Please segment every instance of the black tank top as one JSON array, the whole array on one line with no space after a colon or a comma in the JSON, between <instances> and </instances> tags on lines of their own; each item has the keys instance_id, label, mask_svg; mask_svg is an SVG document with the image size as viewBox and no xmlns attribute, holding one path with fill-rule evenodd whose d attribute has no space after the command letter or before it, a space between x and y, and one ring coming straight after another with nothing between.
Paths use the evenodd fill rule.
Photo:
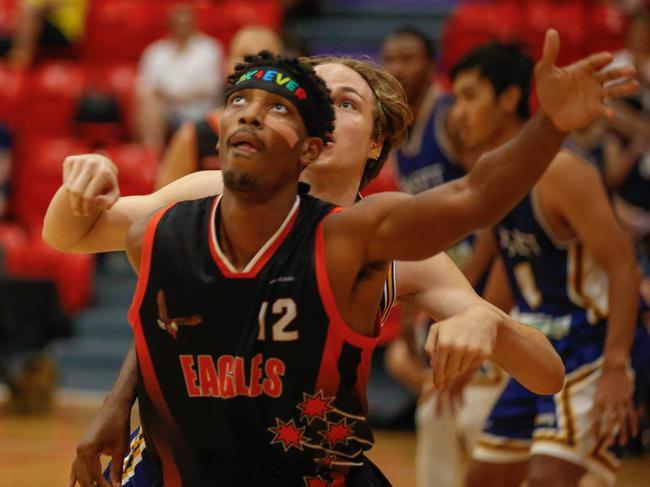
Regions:
<instances>
[{"instance_id":1,"label":"black tank top","mask_svg":"<svg viewBox=\"0 0 650 487\"><path fill-rule=\"evenodd\" d=\"M129 315L135 333L139 373L138 394L142 424L150 447L161 462L165 486L276 486L323 485L344 486L350 469L362 464L362 453L373 445L373 437L366 423L366 391L371 355L377 339L360 335L347 326L336 308L326 272L322 221L335 207L302 193L286 221L242 273L234 271L219 248L215 230L219 197L178 203L159 212L152 220L145 234L138 287Z\"/></svg>"}]
</instances>

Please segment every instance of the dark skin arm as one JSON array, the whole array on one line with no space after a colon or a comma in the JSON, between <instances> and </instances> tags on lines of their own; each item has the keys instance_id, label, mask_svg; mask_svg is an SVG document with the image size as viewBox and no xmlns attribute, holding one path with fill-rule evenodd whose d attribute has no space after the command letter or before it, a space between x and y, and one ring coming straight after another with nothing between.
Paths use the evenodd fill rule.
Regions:
<instances>
[{"instance_id":1,"label":"dark skin arm","mask_svg":"<svg viewBox=\"0 0 650 487\"><path fill-rule=\"evenodd\" d=\"M136 397L137 365L135 348L133 344L129 350L114 384L105 399L100 410L77 447L77 456L72 465L69 486L72 487L77 483L83 487L90 486L95 482L102 487L109 487L102 474L100 454L111 455L111 487L117 487L121 485L123 459L129 448L129 441L131 409Z\"/></svg>"},{"instance_id":2,"label":"dark skin arm","mask_svg":"<svg viewBox=\"0 0 650 487\"><path fill-rule=\"evenodd\" d=\"M77 483L83 487L92 487L96 485L103 487L117 487L121 485L123 459L129 448L130 419L132 407L136 398L137 374L137 358L134 343L130 348L118 375L101 408L84 437L77 447L77 455L71 468L69 487L74 487ZM146 226L151 216L151 214L132 225L127 236L127 243L129 260L137 274L140 264L140 254ZM103 453L111 456L110 484L103 478L100 457Z\"/></svg>"}]
</instances>

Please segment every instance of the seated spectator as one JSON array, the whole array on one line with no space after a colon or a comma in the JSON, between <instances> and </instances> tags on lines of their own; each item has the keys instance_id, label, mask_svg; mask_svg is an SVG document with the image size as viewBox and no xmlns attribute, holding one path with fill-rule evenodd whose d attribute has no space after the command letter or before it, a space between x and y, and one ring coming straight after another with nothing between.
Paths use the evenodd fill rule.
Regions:
<instances>
[{"instance_id":1,"label":"seated spectator","mask_svg":"<svg viewBox=\"0 0 650 487\"><path fill-rule=\"evenodd\" d=\"M5 54L10 64L18 68L28 67L34 59L37 53L37 47L42 49L45 54L52 50L67 48L71 46L80 39L83 33L88 0L21 0L17 26L12 39L0 39L0 53Z\"/></svg>"},{"instance_id":2,"label":"seated spectator","mask_svg":"<svg viewBox=\"0 0 650 487\"><path fill-rule=\"evenodd\" d=\"M204 119L194 123L188 122L182 125L180 129L175 132L166 150L157 177L156 188L162 187L181 177L196 171L219 168L216 145L218 140L218 109L207 115ZM226 64L226 71L231 72L235 65L243 60L245 56L256 53L265 49L277 54L284 52L284 46L278 35L266 27L252 25L240 29L233 38L229 47L229 55Z\"/></svg>"},{"instance_id":3,"label":"seated spectator","mask_svg":"<svg viewBox=\"0 0 650 487\"><path fill-rule=\"evenodd\" d=\"M187 121L198 121L207 115L218 103L222 94L223 78L221 71L223 53L222 48L218 41L196 31L194 13L191 5L179 4L172 9L170 17L170 33L168 37L155 42L146 49L140 61L138 88L138 122L142 141L147 145L161 151L164 147L167 133Z\"/></svg>"}]
</instances>

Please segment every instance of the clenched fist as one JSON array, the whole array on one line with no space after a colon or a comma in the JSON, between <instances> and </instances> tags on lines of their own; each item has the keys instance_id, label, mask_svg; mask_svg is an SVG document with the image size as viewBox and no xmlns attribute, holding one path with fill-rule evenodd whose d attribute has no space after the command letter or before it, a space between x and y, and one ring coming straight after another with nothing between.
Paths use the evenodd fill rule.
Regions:
<instances>
[{"instance_id":1,"label":"clenched fist","mask_svg":"<svg viewBox=\"0 0 650 487\"><path fill-rule=\"evenodd\" d=\"M67 157L63 164L63 185L68 193L72 212L77 216L89 216L96 211L109 209L116 203L120 195L117 177L117 168L109 158L99 154L84 154Z\"/></svg>"}]
</instances>

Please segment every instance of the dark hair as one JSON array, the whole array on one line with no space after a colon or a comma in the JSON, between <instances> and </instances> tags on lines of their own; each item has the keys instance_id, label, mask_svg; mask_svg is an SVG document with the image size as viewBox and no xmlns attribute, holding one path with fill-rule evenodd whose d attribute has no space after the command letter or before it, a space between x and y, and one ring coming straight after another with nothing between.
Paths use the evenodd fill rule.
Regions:
<instances>
[{"instance_id":1,"label":"dark hair","mask_svg":"<svg viewBox=\"0 0 650 487\"><path fill-rule=\"evenodd\" d=\"M450 69L450 77L452 81L463 71L477 69L482 77L486 78L492 85L497 96L512 86L518 86L521 91L521 95L516 112L519 118L523 120L530 118L529 94L532 74L534 64L531 58L524 53L520 44L495 41L479 46L469 52L456 64Z\"/></svg>"},{"instance_id":2,"label":"dark hair","mask_svg":"<svg viewBox=\"0 0 650 487\"><path fill-rule=\"evenodd\" d=\"M436 47L434 41L425 33L417 27L411 24L404 24L391 32L387 38L405 36L414 37L421 42L426 54L427 58L434 61L436 57Z\"/></svg>"},{"instance_id":3,"label":"dark hair","mask_svg":"<svg viewBox=\"0 0 650 487\"><path fill-rule=\"evenodd\" d=\"M244 57L244 62L236 65L232 74L227 77L226 97L236 90L236 84L243 74L256 67L273 67L289 73L303 82L305 88L313 97L310 109L315 112L310 114L310 119L306 120L302 110L300 110L304 125L311 136L319 137L326 143L329 135L334 129L335 114L329 90L325 83L315 72L312 66L302 62L297 58L277 56L267 51L261 51L257 55Z\"/></svg>"}]
</instances>

